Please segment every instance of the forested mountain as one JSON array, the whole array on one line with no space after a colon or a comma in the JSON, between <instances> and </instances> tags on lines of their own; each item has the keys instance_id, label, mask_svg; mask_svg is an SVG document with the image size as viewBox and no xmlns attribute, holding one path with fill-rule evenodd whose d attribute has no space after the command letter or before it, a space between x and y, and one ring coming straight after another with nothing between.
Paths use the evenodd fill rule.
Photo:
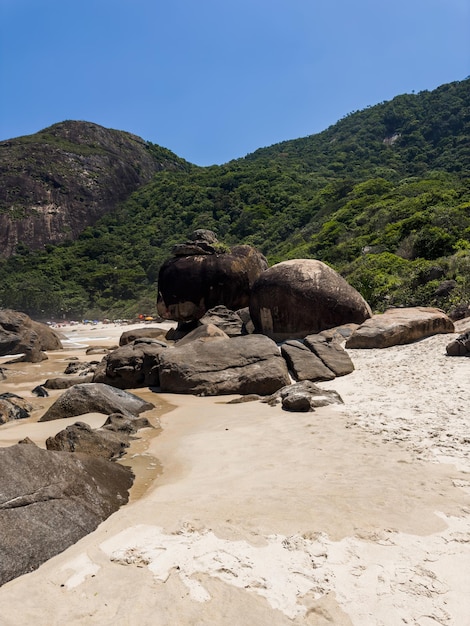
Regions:
<instances>
[{"instance_id":1,"label":"forested mountain","mask_svg":"<svg viewBox=\"0 0 470 626\"><path fill-rule=\"evenodd\" d=\"M62 313L79 317L86 313L129 314L138 310L154 310L158 270L174 243L180 242L195 228L211 228L225 244L249 243L259 248L271 263L290 258L317 258L335 267L379 310L391 305L436 304L447 309L470 300L470 79L438 87L435 91L405 95L349 115L321 133L304 138L282 142L221 166L202 168L181 162L181 167L157 172L149 183L139 189L94 225L84 230L77 240L33 252L21 245L11 259L0 261L0 304L43 316Z\"/></svg>"},{"instance_id":2,"label":"forested mountain","mask_svg":"<svg viewBox=\"0 0 470 626\"><path fill-rule=\"evenodd\" d=\"M107 129L88 122L66 121L52 126L32 135L0 142L0 256L7 257L14 253L17 245L31 249L43 249L45 244L74 239L88 226L93 224L142 185L150 181L156 172L165 169L179 169L185 166L184 161L168 151L125 132Z\"/></svg>"}]
</instances>

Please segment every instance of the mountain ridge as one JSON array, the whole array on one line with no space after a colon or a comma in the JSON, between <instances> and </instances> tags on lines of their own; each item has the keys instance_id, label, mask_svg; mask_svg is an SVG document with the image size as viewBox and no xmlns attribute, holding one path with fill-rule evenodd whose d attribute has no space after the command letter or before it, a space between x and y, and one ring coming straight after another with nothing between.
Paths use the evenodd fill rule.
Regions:
<instances>
[{"instance_id":1,"label":"mountain ridge","mask_svg":"<svg viewBox=\"0 0 470 626\"><path fill-rule=\"evenodd\" d=\"M84 228L93 224L139 187L148 182L155 173L167 167L183 167L183 160L158 147L154 148L142 139L129 133L105 128L96 124L69 120L55 124L34 134L0 142L0 255L7 257L14 252L17 244L37 249L69 239L75 239Z\"/></svg>"},{"instance_id":2,"label":"mountain ridge","mask_svg":"<svg viewBox=\"0 0 470 626\"><path fill-rule=\"evenodd\" d=\"M64 311L79 317L84 311L129 313L137 309L154 310L158 271L174 244L184 240L196 228L211 228L226 245L243 243L256 246L273 263L292 258L317 258L334 267L354 285L377 311L390 306L433 304L447 309L470 299L470 160L470 79L440 86L436 91L406 94L349 115L319 134L282 142L221 165L199 167L173 157L172 165L156 172L151 179L78 235L77 239L33 252L21 244L9 261L0 262L0 305L30 311ZM442 281L452 281L452 288L443 297L439 286Z\"/></svg>"}]
</instances>

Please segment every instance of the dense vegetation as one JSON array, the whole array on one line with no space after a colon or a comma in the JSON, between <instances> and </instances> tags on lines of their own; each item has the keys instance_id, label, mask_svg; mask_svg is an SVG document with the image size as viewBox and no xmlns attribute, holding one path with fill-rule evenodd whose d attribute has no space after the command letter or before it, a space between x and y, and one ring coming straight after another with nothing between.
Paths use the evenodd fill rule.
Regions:
<instances>
[{"instance_id":1,"label":"dense vegetation","mask_svg":"<svg viewBox=\"0 0 470 626\"><path fill-rule=\"evenodd\" d=\"M181 242L193 229L205 227L214 230L225 244L248 243L260 248L271 263L290 258L317 258L335 267L364 295L374 309L381 310L390 305L437 305L446 309L470 303L470 79L445 85L432 92L398 96L391 101L353 113L319 134L266 147L240 160L206 168L187 166L184 170L158 172L151 181L94 226L86 229L77 240L35 252L20 244L12 259L0 261L0 304L43 316L123 315L154 311L158 270L174 243Z\"/></svg>"}]
</instances>

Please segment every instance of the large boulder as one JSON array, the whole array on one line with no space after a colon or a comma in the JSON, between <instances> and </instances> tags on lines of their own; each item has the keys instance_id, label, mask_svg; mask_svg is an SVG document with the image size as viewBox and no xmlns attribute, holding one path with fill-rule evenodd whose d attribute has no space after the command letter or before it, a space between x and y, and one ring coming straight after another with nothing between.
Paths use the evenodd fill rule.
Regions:
<instances>
[{"instance_id":1,"label":"large boulder","mask_svg":"<svg viewBox=\"0 0 470 626\"><path fill-rule=\"evenodd\" d=\"M47 325L32 320L26 314L8 309L0 309L0 356L11 354L25 354L30 361L37 362L41 360L40 353L44 351L62 350L62 344L59 335Z\"/></svg>"},{"instance_id":2,"label":"large boulder","mask_svg":"<svg viewBox=\"0 0 470 626\"><path fill-rule=\"evenodd\" d=\"M200 319L207 311L218 305L224 305L228 308L234 310L248 306L251 287L255 280L267 267L267 262L264 256L252 247L244 245L235 247L228 251L218 251L214 244L205 244L204 249L198 249L199 243L193 241L183 250L179 250L175 256L164 263L159 271L157 309L162 318L184 322Z\"/></svg>"},{"instance_id":3,"label":"large boulder","mask_svg":"<svg viewBox=\"0 0 470 626\"><path fill-rule=\"evenodd\" d=\"M121 389L133 389L143 387L159 386L158 362L160 353L167 350L158 340L147 338L142 338L118 348L105 357L94 373L93 383L103 383Z\"/></svg>"},{"instance_id":4,"label":"large boulder","mask_svg":"<svg viewBox=\"0 0 470 626\"><path fill-rule=\"evenodd\" d=\"M145 401L135 395L117 388L101 383L85 383L74 386L67 390L59 397L38 421L42 422L81 415L94 412L102 413L107 415L118 412L127 415L138 415L142 412L155 408L153 404Z\"/></svg>"},{"instance_id":5,"label":"large boulder","mask_svg":"<svg viewBox=\"0 0 470 626\"><path fill-rule=\"evenodd\" d=\"M61 452L46 451L33 444L24 443L0 449L0 525L2 539L0 543L0 585L12 579L35 569L48 559L64 550L90 532L128 500L128 491L133 481L133 476L129 469L106 460Z\"/></svg>"},{"instance_id":6,"label":"large boulder","mask_svg":"<svg viewBox=\"0 0 470 626\"><path fill-rule=\"evenodd\" d=\"M308 259L297 259L276 264L262 273L252 286L249 308L256 331L264 334L277 341L299 338L347 323L362 323L372 315L369 306L359 293L331 268L320 261Z\"/></svg>"},{"instance_id":7,"label":"large boulder","mask_svg":"<svg viewBox=\"0 0 470 626\"><path fill-rule=\"evenodd\" d=\"M396 345L406 344L437 334L454 332L454 325L448 316L440 309L429 307L414 307L416 308L390 309L365 321L346 341L346 348L384 348Z\"/></svg>"},{"instance_id":8,"label":"large boulder","mask_svg":"<svg viewBox=\"0 0 470 626\"><path fill-rule=\"evenodd\" d=\"M207 342L193 341L180 348L176 347L162 352L160 356L160 386L162 392L189 393L200 395L251 394L267 395L290 383L287 367L275 343L267 337L258 335L249 335Z\"/></svg>"}]
</instances>

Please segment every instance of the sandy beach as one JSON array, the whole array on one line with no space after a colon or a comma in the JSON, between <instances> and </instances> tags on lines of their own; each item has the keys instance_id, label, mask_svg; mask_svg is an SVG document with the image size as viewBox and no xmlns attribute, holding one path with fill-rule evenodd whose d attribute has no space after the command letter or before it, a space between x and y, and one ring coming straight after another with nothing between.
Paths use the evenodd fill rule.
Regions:
<instances>
[{"instance_id":1,"label":"sandy beach","mask_svg":"<svg viewBox=\"0 0 470 626\"><path fill-rule=\"evenodd\" d=\"M343 626L470 626L470 431L467 405L470 399L470 359L445 357L445 346L455 335L438 335L416 343L382 350L349 350L356 371L321 386L339 391L345 405L318 409L312 413L290 413L258 402L227 404L230 396L210 398L153 393L147 389L131 390L157 406L145 414L157 428L140 431L141 439L133 443L122 462L133 467L136 477L129 503L101 524L97 530L32 572L0 587L0 625L5 626L77 624L179 626L278 626L282 625ZM120 334L132 326L99 325L62 328L68 339L62 352L49 353L49 359L39 364L8 364L2 356L0 364L11 371L0 387L29 399L35 408L30 419L0 426L0 446L12 445L27 435L43 448L45 439L78 419L98 428L106 419L100 413L38 424L37 420L62 391L52 391L49 398L36 398L30 390L49 377L61 375L70 359L100 360L102 355L85 355L87 346L117 346Z\"/></svg>"}]
</instances>

